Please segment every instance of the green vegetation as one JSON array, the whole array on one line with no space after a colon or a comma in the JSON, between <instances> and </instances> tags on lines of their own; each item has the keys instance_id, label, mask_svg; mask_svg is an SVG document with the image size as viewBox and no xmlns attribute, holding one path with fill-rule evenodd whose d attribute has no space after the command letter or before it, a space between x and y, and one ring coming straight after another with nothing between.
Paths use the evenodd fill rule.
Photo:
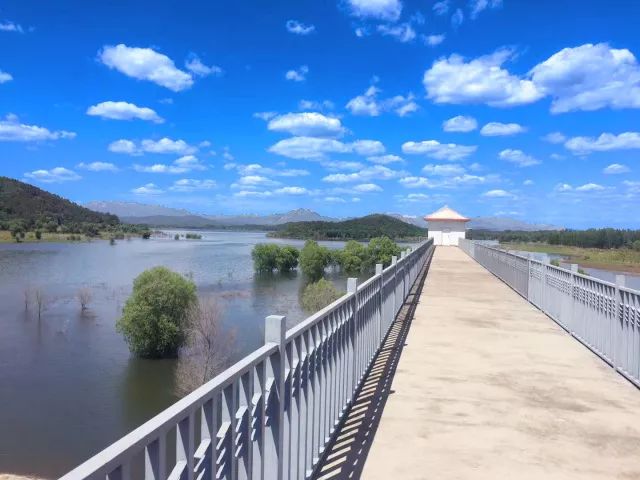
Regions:
<instances>
[{"instance_id":1,"label":"green vegetation","mask_svg":"<svg viewBox=\"0 0 640 480\"><path fill-rule=\"evenodd\" d=\"M10 239L5 235L0 235L0 241L59 241L68 239L69 234L81 235L85 238L102 236L108 239L113 232L129 233L136 234L148 229L137 225L122 225L117 216L95 212L29 184L5 177L0 177L0 231L6 231L10 233Z\"/></svg>"},{"instance_id":2,"label":"green vegetation","mask_svg":"<svg viewBox=\"0 0 640 480\"><path fill-rule=\"evenodd\" d=\"M333 257L328 248L318 245L318 243L312 240L308 240L300 252L300 267L303 274L313 281L321 279L324 273L325 268L331 263Z\"/></svg>"},{"instance_id":3,"label":"green vegetation","mask_svg":"<svg viewBox=\"0 0 640 480\"><path fill-rule=\"evenodd\" d=\"M607 249L585 248L568 246L552 245L541 243L506 243L500 245L508 249L535 252L548 253L561 255L566 258L568 262L577 263L583 266L603 269L633 272L640 273L640 251L629 248Z\"/></svg>"},{"instance_id":4,"label":"green vegetation","mask_svg":"<svg viewBox=\"0 0 640 480\"><path fill-rule=\"evenodd\" d=\"M124 335L132 353L138 356L148 358L160 358L175 357L185 341L190 310L197 304L196 288L193 282L164 267L157 267L143 272L134 281L133 290L123 309L123 314L116 324L117 330Z\"/></svg>"},{"instance_id":5,"label":"green vegetation","mask_svg":"<svg viewBox=\"0 0 640 480\"><path fill-rule=\"evenodd\" d=\"M287 272L297 267L298 263L299 252L295 247L289 246L281 246L274 244L257 244L252 251L252 255L255 271L260 272L272 272L277 269L280 272Z\"/></svg>"},{"instance_id":6,"label":"green vegetation","mask_svg":"<svg viewBox=\"0 0 640 480\"><path fill-rule=\"evenodd\" d=\"M337 222L316 221L288 223L278 227L274 232L269 233L269 236L280 238L308 239L321 240L368 240L372 238L385 236L394 239L409 239L427 236L427 230L407 223L387 215L375 214L356 219Z\"/></svg>"},{"instance_id":7,"label":"green vegetation","mask_svg":"<svg viewBox=\"0 0 640 480\"><path fill-rule=\"evenodd\" d=\"M202 239L202 235L194 233L187 233L185 236L186 239Z\"/></svg>"},{"instance_id":8,"label":"green vegetation","mask_svg":"<svg viewBox=\"0 0 640 480\"><path fill-rule=\"evenodd\" d=\"M625 230L609 228L602 229L575 230L553 231L536 231L532 232L516 231L505 231L501 232L472 230L468 231L468 237L477 240L497 240L501 243L539 243L553 245L571 246L585 248L609 249L626 248L640 250L640 230Z\"/></svg>"},{"instance_id":9,"label":"green vegetation","mask_svg":"<svg viewBox=\"0 0 640 480\"><path fill-rule=\"evenodd\" d=\"M180 238L180 236L177 232L174 236L174 240L179 240Z\"/></svg>"},{"instance_id":10,"label":"green vegetation","mask_svg":"<svg viewBox=\"0 0 640 480\"><path fill-rule=\"evenodd\" d=\"M331 282L321 278L318 282L308 284L303 292L301 302L302 306L306 311L314 313L320 310L333 302L345 294L337 290Z\"/></svg>"},{"instance_id":11,"label":"green vegetation","mask_svg":"<svg viewBox=\"0 0 640 480\"><path fill-rule=\"evenodd\" d=\"M367 246L355 241L349 241L342 250L337 253L337 262L346 273L356 275L373 271L375 264L380 263L385 267L389 265L392 260L392 256L400 256L402 249L392 240L387 237L378 237L370 240Z\"/></svg>"}]
</instances>

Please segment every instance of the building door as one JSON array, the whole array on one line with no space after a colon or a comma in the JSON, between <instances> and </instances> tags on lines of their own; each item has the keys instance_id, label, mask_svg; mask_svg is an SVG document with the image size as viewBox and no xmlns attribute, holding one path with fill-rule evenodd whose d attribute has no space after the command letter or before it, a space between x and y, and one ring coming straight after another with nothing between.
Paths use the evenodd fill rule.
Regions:
<instances>
[{"instance_id":1,"label":"building door","mask_svg":"<svg viewBox=\"0 0 640 480\"><path fill-rule=\"evenodd\" d=\"M442 232L442 245L447 246L453 245L452 244L452 236L451 229L447 228L444 228Z\"/></svg>"}]
</instances>

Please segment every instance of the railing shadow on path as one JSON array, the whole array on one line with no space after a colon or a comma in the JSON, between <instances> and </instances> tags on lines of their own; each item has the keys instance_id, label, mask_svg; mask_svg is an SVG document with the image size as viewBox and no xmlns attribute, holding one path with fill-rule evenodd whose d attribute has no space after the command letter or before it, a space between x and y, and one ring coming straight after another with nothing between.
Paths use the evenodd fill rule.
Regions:
<instances>
[{"instance_id":1,"label":"railing shadow on path","mask_svg":"<svg viewBox=\"0 0 640 480\"><path fill-rule=\"evenodd\" d=\"M373 442L388 397L394 393L391 386L414 316L432 259L432 255L420 272L419 279L414 285L394 321L380 350L374 359L351 406L343 421L338 427L333 442L329 445L314 474L311 478L315 480L354 480L360 478L368 454Z\"/></svg>"}]
</instances>

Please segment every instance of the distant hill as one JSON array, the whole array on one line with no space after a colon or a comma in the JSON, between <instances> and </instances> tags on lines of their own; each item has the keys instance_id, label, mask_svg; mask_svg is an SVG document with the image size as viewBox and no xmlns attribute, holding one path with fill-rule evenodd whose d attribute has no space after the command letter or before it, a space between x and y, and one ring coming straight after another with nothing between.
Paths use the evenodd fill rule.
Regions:
<instances>
[{"instance_id":1,"label":"distant hill","mask_svg":"<svg viewBox=\"0 0 640 480\"><path fill-rule=\"evenodd\" d=\"M93 201L85 204L84 207L98 212L116 214L119 218L134 217L172 216L190 216L194 214L184 209L178 209L155 205L144 204L135 202L107 201Z\"/></svg>"},{"instance_id":2,"label":"distant hill","mask_svg":"<svg viewBox=\"0 0 640 480\"><path fill-rule=\"evenodd\" d=\"M162 227L188 228L224 227L231 226L268 226L279 225L292 222L309 221L336 221L337 219L322 216L316 212L302 208L283 213L277 213L269 215L212 215L196 214L183 209L178 209L155 205L144 204L133 202L101 201L95 201L86 203L86 207L99 212L116 214L124 223L139 224Z\"/></svg>"},{"instance_id":3,"label":"distant hill","mask_svg":"<svg viewBox=\"0 0 640 480\"><path fill-rule=\"evenodd\" d=\"M22 221L27 228L31 228L37 225L51 224L64 225L89 223L93 224L112 225L120 224L117 216L97 212L81 206L68 200L29 184L6 177L0 177L0 223Z\"/></svg>"},{"instance_id":4,"label":"distant hill","mask_svg":"<svg viewBox=\"0 0 640 480\"><path fill-rule=\"evenodd\" d=\"M497 216L489 216L485 217L473 217L468 224L469 229L477 230L498 231L548 231L563 230L563 227L547 224L540 224L530 223L509 217ZM416 226L423 228L427 228L427 223L422 217L416 216L409 216L395 213L389 215Z\"/></svg>"},{"instance_id":5,"label":"distant hill","mask_svg":"<svg viewBox=\"0 0 640 480\"><path fill-rule=\"evenodd\" d=\"M395 239L411 238L426 236L426 230L413 225L388 215L376 214L358 218L335 222L319 221L287 223L279 227L268 235L273 237L284 238L327 240L366 240L374 237L385 236Z\"/></svg>"}]
</instances>

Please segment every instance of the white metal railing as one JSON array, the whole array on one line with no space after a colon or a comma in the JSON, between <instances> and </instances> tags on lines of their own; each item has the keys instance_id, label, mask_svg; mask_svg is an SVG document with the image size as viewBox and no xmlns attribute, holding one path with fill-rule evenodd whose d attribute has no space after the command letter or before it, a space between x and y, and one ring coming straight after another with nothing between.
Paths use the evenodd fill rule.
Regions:
<instances>
[{"instance_id":1,"label":"white metal railing","mask_svg":"<svg viewBox=\"0 0 640 480\"><path fill-rule=\"evenodd\" d=\"M461 240L459 244L460 248L530 302L549 316L568 332L637 386L640 387L640 291L624 287L624 275L617 275L615 284L578 273L575 265L570 269L559 268L551 264L501 250L477 241Z\"/></svg>"},{"instance_id":2,"label":"white metal railing","mask_svg":"<svg viewBox=\"0 0 640 480\"><path fill-rule=\"evenodd\" d=\"M346 412L392 324L420 273L433 254L433 241L429 240L416 248L403 252L401 258L393 257L392 264L385 269L376 264L376 274L358 287L356 279L349 279L347 294L287 331L284 316L268 316L265 325L265 344L213 379L62 477L63 480L92 479L124 480L143 477L147 480L184 479L249 480L292 480L308 478L314 471L325 449Z\"/></svg>"}]
</instances>

